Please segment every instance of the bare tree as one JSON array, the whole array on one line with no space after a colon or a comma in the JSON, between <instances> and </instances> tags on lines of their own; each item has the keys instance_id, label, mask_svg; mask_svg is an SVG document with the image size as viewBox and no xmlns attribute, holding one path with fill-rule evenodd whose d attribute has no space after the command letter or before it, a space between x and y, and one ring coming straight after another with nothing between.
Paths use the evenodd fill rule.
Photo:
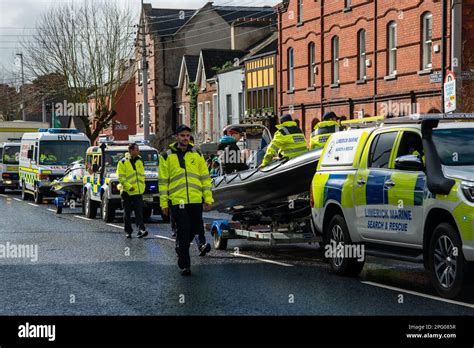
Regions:
<instances>
[{"instance_id":1,"label":"bare tree","mask_svg":"<svg viewBox=\"0 0 474 348\"><path fill-rule=\"evenodd\" d=\"M53 73L61 75L68 84L66 90L54 90L68 97L68 103L76 103L87 104L94 99L95 109L93 115L77 115L82 122L87 136L94 141L103 129L110 126L116 112L115 107L127 68L124 62L128 61L133 55L134 49L133 43L135 31L134 24L134 16L130 9L122 9L114 2L110 1L84 0L79 6L75 3L60 4L43 14L39 22L36 36L28 41L23 43L24 49L25 68L34 76L38 77ZM95 128L91 127L95 120Z\"/></svg>"}]
</instances>

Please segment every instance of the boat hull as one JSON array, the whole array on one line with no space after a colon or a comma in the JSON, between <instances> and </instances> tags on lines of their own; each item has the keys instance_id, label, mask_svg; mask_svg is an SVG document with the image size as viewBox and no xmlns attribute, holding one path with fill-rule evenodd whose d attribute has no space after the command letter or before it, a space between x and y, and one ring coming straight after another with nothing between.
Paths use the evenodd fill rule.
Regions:
<instances>
[{"instance_id":1,"label":"boat hull","mask_svg":"<svg viewBox=\"0 0 474 348\"><path fill-rule=\"evenodd\" d=\"M224 175L213 179L213 194L214 200L213 209L220 211L228 211L236 208L240 209L263 205L284 199L288 197L308 192L321 154L322 150L318 149L309 152L289 160L274 162L266 167L258 169L251 169L237 173Z\"/></svg>"}]
</instances>

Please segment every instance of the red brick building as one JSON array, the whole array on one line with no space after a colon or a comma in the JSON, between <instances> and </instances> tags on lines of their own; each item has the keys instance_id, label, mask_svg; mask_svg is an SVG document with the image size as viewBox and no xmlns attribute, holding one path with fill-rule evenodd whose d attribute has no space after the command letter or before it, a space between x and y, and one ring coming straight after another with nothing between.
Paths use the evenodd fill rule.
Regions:
<instances>
[{"instance_id":1,"label":"red brick building","mask_svg":"<svg viewBox=\"0 0 474 348\"><path fill-rule=\"evenodd\" d=\"M330 110L350 118L365 116L384 115L398 116L414 112L438 112L442 110L441 82L435 79L434 73L441 72L443 51L442 38L442 26L443 0L410 0L388 1L358 0L288 0L277 6L278 18L278 112L292 112L308 135L323 113ZM447 0L446 56L445 69L457 72L458 92L471 90L471 76L469 72L474 70L474 54L470 58L462 56L473 39L473 0L464 1L451 7L453 1ZM462 98L458 103L458 110L464 110L469 104L467 98ZM458 16L455 21L459 26L451 26L452 16Z\"/></svg>"},{"instance_id":2,"label":"red brick building","mask_svg":"<svg viewBox=\"0 0 474 348\"><path fill-rule=\"evenodd\" d=\"M129 140L128 136L136 134L136 130L137 130L135 110L136 106L135 72L136 68L134 61L130 60L129 66L125 72L121 83L116 92L116 99L114 109L116 113L110 127L103 129L101 133L102 136L108 135L112 135L115 140ZM93 97L89 102L94 111L95 106L95 99ZM92 125L93 130L96 125L95 120Z\"/></svg>"}]
</instances>

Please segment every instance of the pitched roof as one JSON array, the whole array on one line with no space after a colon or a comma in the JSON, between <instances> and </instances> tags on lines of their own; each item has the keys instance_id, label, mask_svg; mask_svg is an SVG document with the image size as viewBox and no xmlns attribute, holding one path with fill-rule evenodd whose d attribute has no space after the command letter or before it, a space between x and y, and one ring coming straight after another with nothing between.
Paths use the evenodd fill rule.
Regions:
<instances>
[{"instance_id":1,"label":"pitched roof","mask_svg":"<svg viewBox=\"0 0 474 348\"><path fill-rule=\"evenodd\" d=\"M220 67L229 61L233 63L235 58L239 59L244 56L246 52L238 50L218 49L202 49L201 52L202 63L199 64L203 64L205 73L207 79L211 78L216 75L216 71L211 68Z\"/></svg>"},{"instance_id":2,"label":"pitched roof","mask_svg":"<svg viewBox=\"0 0 474 348\"><path fill-rule=\"evenodd\" d=\"M194 81L196 77L199 60L199 56L189 55L184 55L184 58L189 78L190 81Z\"/></svg>"},{"instance_id":3,"label":"pitched roof","mask_svg":"<svg viewBox=\"0 0 474 348\"><path fill-rule=\"evenodd\" d=\"M230 24L237 21L242 21L255 19L268 20L276 20L276 15L275 10L271 7L267 6L261 7L250 7L228 6L214 6L214 11L218 14L226 21Z\"/></svg>"},{"instance_id":4,"label":"pitched roof","mask_svg":"<svg viewBox=\"0 0 474 348\"><path fill-rule=\"evenodd\" d=\"M178 29L188 21L191 16L197 11L193 9L177 9L155 8L151 8L151 10L147 11L147 21L151 27L152 32L158 36L167 36L174 35Z\"/></svg>"},{"instance_id":5,"label":"pitched roof","mask_svg":"<svg viewBox=\"0 0 474 348\"><path fill-rule=\"evenodd\" d=\"M263 56L270 53L276 53L278 46L278 32L273 32L273 33L264 38L248 48L249 53L241 60L242 62L251 59L258 57Z\"/></svg>"}]
</instances>

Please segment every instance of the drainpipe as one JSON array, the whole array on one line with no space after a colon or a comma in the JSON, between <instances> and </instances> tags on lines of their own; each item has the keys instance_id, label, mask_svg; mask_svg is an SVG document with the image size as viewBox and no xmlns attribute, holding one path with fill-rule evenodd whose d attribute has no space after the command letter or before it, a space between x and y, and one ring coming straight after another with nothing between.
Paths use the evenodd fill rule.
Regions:
<instances>
[{"instance_id":1,"label":"drainpipe","mask_svg":"<svg viewBox=\"0 0 474 348\"><path fill-rule=\"evenodd\" d=\"M321 91L321 97L320 101L321 113L320 119L322 122L322 117L324 113L324 107L323 103L324 97L324 70L325 72L324 65L324 48L323 50L324 44L324 0L321 0L320 5L320 41L321 63L320 71Z\"/></svg>"},{"instance_id":2,"label":"drainpipe","mask_svg":"<svg viewBox=\"0 0 474 348\"><path fill-rule=\"evenodd\" d=\"M442 0L442 52L441 71L442 75L441 92L441 108L443 113L445 112L444 101L444 84L446 76L446 63L447 51L446 53L447 47L446 39L447 31L447 1L449 0Z\"/></svg>"},{"instance_id":3,"label":"drainpipe","mask_svg":"<svg viewBox=\"0 0 474 348\"><path fill-rule=\"evenodd\" d=\"M377 42L378 38L377 23L377 16L378 12L377 1L374 1L374 56L373 60L374 82L374 94L373 99L374 111L373 115L375 116L378 114L377 109L377 79L378 69L377 71L378 63Z\"/></svg>"},{"instance_id":4,"label":"drainpipe","mask_svg":"<svg viewBox=\"0 0 474 348\"><path fill-rule=\"evenodd\" d=\"M462 103L461 95L463 79L462 81L461 77L461 73L463 61L462 60L462 1L458 0L453 0L451 14L451 53L453 60L456 59L458 63L456 66L452 65L452 70L457 78L456 81L457 108L463 110Z\"/></svg>"}]
</instances>

